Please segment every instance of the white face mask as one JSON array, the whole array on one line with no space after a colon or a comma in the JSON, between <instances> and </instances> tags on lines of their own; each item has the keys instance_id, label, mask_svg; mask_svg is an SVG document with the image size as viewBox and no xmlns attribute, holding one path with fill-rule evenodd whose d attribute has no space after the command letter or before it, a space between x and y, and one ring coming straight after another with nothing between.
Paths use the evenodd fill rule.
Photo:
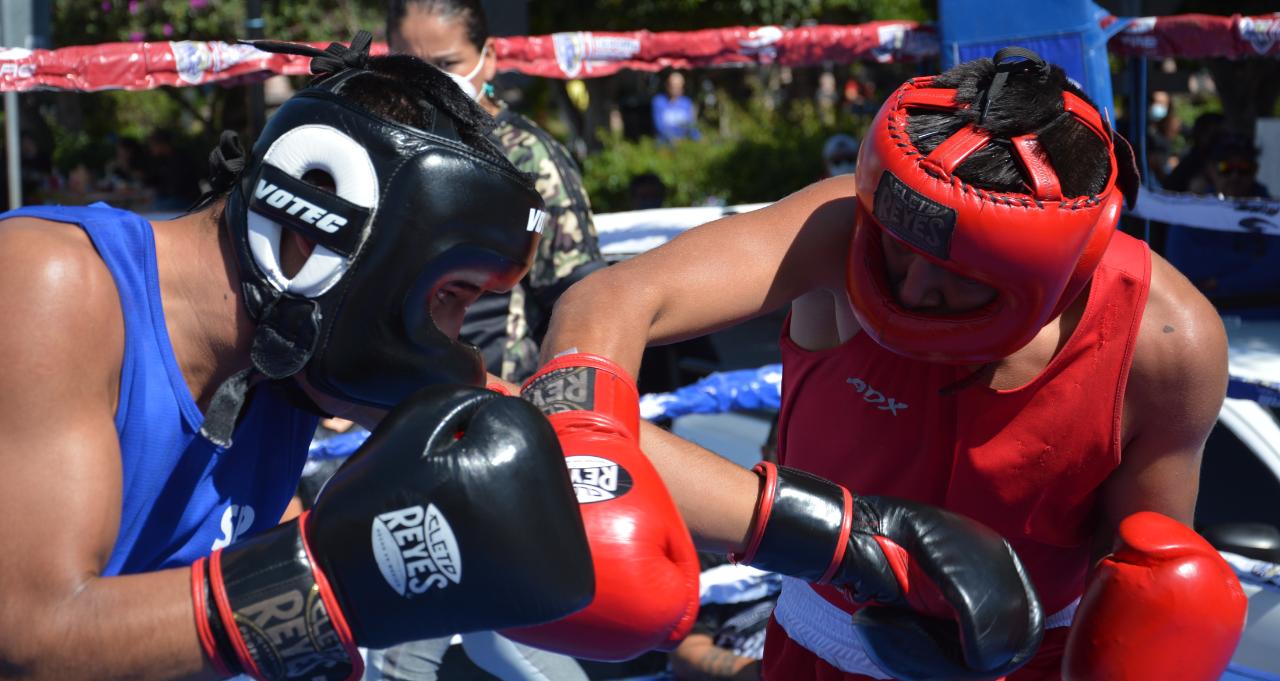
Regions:
<instances>
[{"instance_id":1,"label":"white face mask","mask_svg":"<svg viewBox=\"0 0 1280 681\"><path fill-rule=\"evenodd\" d=\"M480 59L472 70L467 75L461 75L446 71L445 72L458 86L467 96L474 100L478 100L480 93L471 81L481 70L485 62L485 54L482 49Z\"/></svg>"}]
</instances>

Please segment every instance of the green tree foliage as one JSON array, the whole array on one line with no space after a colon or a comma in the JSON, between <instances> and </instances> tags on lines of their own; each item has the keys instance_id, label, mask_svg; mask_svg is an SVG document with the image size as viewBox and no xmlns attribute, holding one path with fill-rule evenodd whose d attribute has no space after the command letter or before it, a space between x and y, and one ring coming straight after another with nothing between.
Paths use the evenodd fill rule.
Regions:
<instances>
[{"instance_id":1,"label":"green tree foliage","mask_svg":"<svg viewBox=\"0 0 1280 681\"><path fill-rule=\"evenodd\" d=\"M701 141L680 140L673 145L660 145L648 136L634 141L611 135L605 138L603 150L590 156L584 164L584 183L597 213L630 210L628 192L631 178L644 173L655 173L668 188L666 205L677 207L719 202L734 204L774 201L815 181L822 176L821 149L827 137L840 131L860 138L870 122L869 116L839 115L832 125L824 125L810 103L799 104L786 112L770 110L756 100L747 106L730 105L727 109L729 135L705 129Z\"/></svg>"},{"instance_id":2,"label":"green tree foliage","mask_svg":"<svg viewBox=\"0 0 1280 681\"><path fill-rule=\"evenodd\" d=\"M75 100L83 124L67 127L55 116L46 116L44 123L52 130L54 166L64 172L80 162L97 169L113 154L114 138L120 136L141 139L160 127L173 132L183 152L200 162L222 128L242 129L246 123L246 102L243 89L214 86L195 88L165 88L142 92L105 92L76 95ZM53 35L55 47L121 42L196 40L234 40L246 37L247 2L214 0L78 0L53 3ZM348 40L359 28L378 31L383 25L383 0L312 0L293 2L267 0L262 7L265 34L273 39L322 42ZM50 99L67 95L39 95Z\"/></svg>"},{"instance_id":3,"label":"green tree foliage","mask_svg":"<svg viewBox=\"0 0 1280 681\"><path fill-rule=\"evenodd\" d=\"M56 46L135 41L180 40L232 40L245 37L246 3L220 0L79 0L54 3L54 40ZM315 41L346 40L360 28L376 31L383 25L384 2L377 0L309 0L305 2L268 1L262 7L266 35L274 39Z\"/></svg>"}]
</instances>

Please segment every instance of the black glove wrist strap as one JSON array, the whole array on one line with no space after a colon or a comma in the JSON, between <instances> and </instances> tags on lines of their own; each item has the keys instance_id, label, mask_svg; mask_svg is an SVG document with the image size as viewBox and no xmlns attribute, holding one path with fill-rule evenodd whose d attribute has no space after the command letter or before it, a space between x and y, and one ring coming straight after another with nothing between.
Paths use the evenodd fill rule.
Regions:
<instances>
[{"instance_id":1,"label":"black glove wrist strap","mask_svg":"<svg viewBox=\"0 0 1280 681\"><path fill-rule=\"evenodd\" d=\"M797 469L762 462L753 470L763 478L749 548L738 560L762 569L789 575L817 583L829 582L842 564L851 530L853 495L842 486Z\"/></svg>"},{"instance_id":2,"label":"black glove wrist strap","mask_svg":"<svg viewBox=\"0 0 1280 681\"><path fill-rule=\"evenodd\" d=\"M359 679L364 668L351 636L322 573L314 568L303 535L306 514L298 521L288 523L214 553L209 559L207 577L209 586L208 609L215 641L221 629L230 649L229 656L219 641L218 648L225 660L237 660L245 673L263 681L283 681L291 679L338 681Z\"/></svg>"}]
</instances>

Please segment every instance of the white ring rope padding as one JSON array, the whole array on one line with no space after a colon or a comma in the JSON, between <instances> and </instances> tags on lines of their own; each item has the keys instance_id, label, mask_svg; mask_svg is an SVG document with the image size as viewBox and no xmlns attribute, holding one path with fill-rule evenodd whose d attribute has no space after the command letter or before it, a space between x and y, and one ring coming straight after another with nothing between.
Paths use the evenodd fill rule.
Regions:
<instances>
[{"instance_id":1,"label":"white ring rope padding","mask_svg":"<svg viewBox=\"0 0 1280 681\"><path fill-rule=\"evenodd\" d=\"M288 131L275 140L264 155L263 161L294 177L301 178L307 171L320 170L329 174L334 180L336 194L347 201L373 211L379 204L378 178L372 162L363 146L329 125L303 125ZM280 261L281 224L249 210L248 219L248 240L255 260L278 290L311 298L321 295L339 280L350 264L347 258L318 244L299 272L291 279L282 273Z\"/></svg>"},{"instance_id":2,"label":"white ring rope padding","mask_svg":"<svg viewBox=\"0 0 1280 681\"><path fill-rule=\"evenodd\" d=\"M1218 231L1280 235L1280 200L1256 198L1226 199L1210 195L1176 193L1142 187L1134 210L1127 213L1140 218L1197 228ZM729 215L755 210L772 204L763 203L718 207L666 208L595 214L594 218L602 253L616 258L637 254L658 247L688 229Z\"/></svg>"}]
</instances>

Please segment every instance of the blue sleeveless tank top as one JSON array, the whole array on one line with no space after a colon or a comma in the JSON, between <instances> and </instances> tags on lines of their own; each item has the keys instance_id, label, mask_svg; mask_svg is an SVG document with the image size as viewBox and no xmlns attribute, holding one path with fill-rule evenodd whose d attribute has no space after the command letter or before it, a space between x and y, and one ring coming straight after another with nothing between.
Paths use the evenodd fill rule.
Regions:
<instances>
[{"instance_id":1,"label":"blue sleeveless tank top","mask_svg":"<svg viewBox=\"0 0 1280 681\"><path fill-rule=\"evenodd\" d=\"M198 435L203 418L181 374L167 333L161 300L153 232L150 223L139 215L99 203L86 207L33 207L5 213L0 218L23 216L79 225L86 231L112 275L119 294L126 334L115 425L119 435L123 477L122 504L119 533L103 575L133 574L186 565L238 539L275 526L297 486L317 420L263 389L253 390L230 448L219 448Z\"/></svg>"}]
</instances>

